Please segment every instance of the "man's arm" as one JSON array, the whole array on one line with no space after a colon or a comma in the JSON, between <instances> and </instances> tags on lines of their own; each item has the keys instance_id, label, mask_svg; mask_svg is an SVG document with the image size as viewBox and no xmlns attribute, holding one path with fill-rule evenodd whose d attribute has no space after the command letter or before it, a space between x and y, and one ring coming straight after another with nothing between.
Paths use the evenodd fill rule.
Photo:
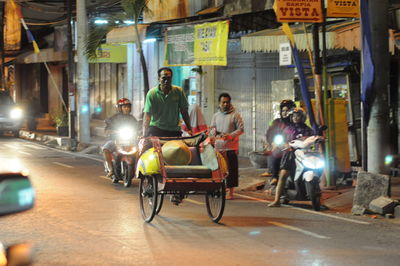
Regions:
<instances>
[{"instance_id":1,"label":"man's arm","mask_svg":"<svg viewBox=\"0 0 400 266\"><path fill-rule=\"evenodd\" d=\"M186 126L190 132L192 130L190 118L188 113L188 109L183 109L182 111L181 109L181 114Z\"/></svg>"},{"instance_id":2,"label":"man's arm","mask_svg":"<svg viewBox=\"0 0 400 266\"><path fill-rule=\"evenodd\" d=\"M147 136L148 132L149 124L150 124L151 116L149 113L145 112L144 115L143 119L142 132L143 136Z\"/></svg>"},{"instance_id":3,"label":"man's arm","mask_svg":"<svg viewBox=\"0 0 400 266\"><path fill-rule=\"evenodd\" d=\"M238 137L244 133L244 125L243 120L240 114L239 113L235 113L234 121L236 130L228 134L228 139L230 138L234 138Z\"/></svg>"}]
</instances>

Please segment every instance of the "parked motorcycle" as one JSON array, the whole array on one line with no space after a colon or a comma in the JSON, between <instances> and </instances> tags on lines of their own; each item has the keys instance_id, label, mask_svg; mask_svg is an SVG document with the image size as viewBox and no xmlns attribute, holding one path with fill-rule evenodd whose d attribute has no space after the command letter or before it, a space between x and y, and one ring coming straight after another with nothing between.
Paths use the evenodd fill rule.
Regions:
<instances>
[{"instance_id":1,"label":"parked motorcycle","mask_svg":"<svg viewBox=\"0 0 400 266\"><path fill-rule=\"evenodd\" d=\"M0 216L10 215L11 214L20 212L31 209L34 205L35 199L35 193L29 180L28 177L18 173L8 173L6 174L0 174ZM32 262L31 250L30 245L24 243L20 244L16 244L6 247L0 242L0 266L15 265L30 265Z\"/></svg>"},{"instance_id":2,"label":"parked motorcycle","mask_svg":"<svg viewBox=\"0 0 400 266\"><path fill-rule=\"evenodd\" d=\"M294 150L296 169L294 176L290 176L287 180L284 195L280 198L281 203L286 204L291 200L310 200L314 210L319 211L321 205L320 200L321 192L319 184L325 165L325 163L320 151L314 147L314 149L310 149L313 145L317 145L321 140L321 136L311 136L305 139L297 139L290 142L289 145Z\"/></svg>"},{"instance_id":3,"label":"parked motorcycle","mask_svg":"<svg viewBox=\"0 0 400 266\"><path fill-rule=\"evenodd\" d=\"M115 136L116 152L113 153L113 159L112 159L114 174L113 172L112 181L114 183L118 183L121 179L125 187L131 187L132 179L134 175L136 165L138 148L137 147L138 141L136 128L130 127L123 127L118 129ZM109 170L105 162L105 170L108 174Z\"/></svg>"}]
</instances>

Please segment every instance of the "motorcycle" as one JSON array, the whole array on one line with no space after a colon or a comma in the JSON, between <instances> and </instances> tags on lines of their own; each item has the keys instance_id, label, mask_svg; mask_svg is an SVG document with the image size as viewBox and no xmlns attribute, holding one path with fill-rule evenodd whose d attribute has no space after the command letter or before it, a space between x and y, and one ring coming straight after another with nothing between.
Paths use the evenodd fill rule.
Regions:
<instances>
[{"instance_id":1,"label":"motorcycle","mask_svg":"<svg viewBox=\"0 0 400 266\"><path fill-rule=\"evenodd\" d=\"M117 130L115 138L116 150L112 155L113 170L112 181L113 183L117 183L122 179L124 187L130 187L131 185L133 176L134 176L137 157L138 150L137 146L138 142L137 133L135 128L129 127L123 127ZM110 171L105 162L105 170L107 174Z\"/></svg>"},{"instance_id":2,"label":"motorcycle","mask_svg":"<svg viewBox=\"0 0 400 266\"><path fill-rule=\"evenodd\" d=\"M294 150L296 169L294 176L290 176L287 180L284 195L280 198L281 203L286 204L291 200L310 200L312 204L312 208L316 211L319 211L321 206L320 200L321 192L319 184L321 176L324 171L325 163L320 151L317 149L311 149L312 145L317 145L321 140L321 136L311 136L305 139L298 139L294 140L289 143L290 148Z\"/></svg>"},{"instance_id":3,"label":"motorcycle","mask_svg":"<svg viewBox=\"0 0 400 266\"><path fill-rule=\"evenodd\" d=\"M5 174L0 174L0 216L10 215L11 214L20 212L31 209L34 205L35 199L35 193L31 183L27 176L19 173L7 173ZM32 262L32 257L30 245L24 243L16 244L6 247L0 242L0 266L15 265L30 265Z\"/></svg>"}]
</instances>

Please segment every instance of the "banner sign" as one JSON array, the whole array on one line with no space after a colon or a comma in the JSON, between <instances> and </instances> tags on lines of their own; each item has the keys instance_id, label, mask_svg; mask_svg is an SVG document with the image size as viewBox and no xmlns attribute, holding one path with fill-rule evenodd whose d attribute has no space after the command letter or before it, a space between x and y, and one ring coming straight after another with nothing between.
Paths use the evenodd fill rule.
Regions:
<instances>
[{"instance_id":1,"label":"banner sign","mask_svg":"<svg viewBox=\"0 0 400 266\"><path fill-rule=\"evenodd\" d=\"M188 26L184 26L168 28L165 43L165 60L164 64L167 66L173 66L194 65L194 28L193 24Z\"/></svg>"},{"instance_id":2,"label":"banner sign","mask_svg":"<svg viewBox=\"0 0 400 266\"><path fill-rule=\"evenodd\" d=\"M359 0L348 0L344 1L332 0L328 0L327 15L329 17L360 17L360 9Z\"/></svg>"},{"instance_id":3,"label":"banner sign","mask_svg":"<svg viewBox=\"0 0 400 266\"><path fill-rule=\"evenodd\" d=\"M21 13L21 6L13 5L10 1L6 1L4 8L4 17L3 21L4 25L3 37L4 45L4 50L21 50L21 25L20 18L17 13Z\"/></svg>"},{"instance_id":4,"label":"banner sign","mask_svg":"<svg viewBox=\"0 0 400 266\"><path fill-rule=\"evenodd\" d=\"M89 63L126 63L127 61L127 46L122 44L121 45L115 44L117 45L110 45L102 44L101 47L97 49L96 53L97 57L93 59L89 59Z\"/></svg>"},{"instance_id":5,"label":"banner sign","mask_svg":"<svg viewBox=\"0 0 400 266\"><path fill-rule=\"evenodd\" d=\"M225 66L227 63L227 46L229 27L229 21L219 21L221 22L207 23L195 25L174 27L168 28L165 43L165 57L164 64L167 66L204 65L220 65Z\"/></svg>"},{"instance_id":6,"label":"banner sign","mask_svg":"<svg viewBox=\"0 0 400 266\"><path fill-rule=\"evenodd\" d=\"M194 54L194 60L195 65L216 65L227 66L227 47L229 27L229 21L219 21L221 22L207 23L201 24L195 26Z\"/></svg>"},{"instance_id":7,"label":"banner sign","mask_svg":"<svg viewBox=\"0 0 400 266\"><path fill-rule=\"evenodd\" d=\"M274 4L274 8L277 18L278 22L307 22L312 23L323 22L323 15L321 3L322 0L276 0ZM343 0L338 2L344 2Z\"/></svg>"}]
</instances>

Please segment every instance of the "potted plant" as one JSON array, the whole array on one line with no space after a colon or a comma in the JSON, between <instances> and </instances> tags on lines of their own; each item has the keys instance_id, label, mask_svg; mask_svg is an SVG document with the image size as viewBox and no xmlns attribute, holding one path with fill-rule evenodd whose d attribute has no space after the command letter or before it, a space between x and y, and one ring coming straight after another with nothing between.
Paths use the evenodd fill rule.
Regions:
<instances>
[{"instance_id":1,"label":"potted plant","mask_svg":"<svg viewBox=\"0 0 400 266\"><path fill-rule=\"evenodd\" d=\"M68 136L69 132L68 115L65 111L56 111L58 112L53 112L52 117L54 122L55 122L57 134L60 136Z\"/></svg>"}]
</instances>

